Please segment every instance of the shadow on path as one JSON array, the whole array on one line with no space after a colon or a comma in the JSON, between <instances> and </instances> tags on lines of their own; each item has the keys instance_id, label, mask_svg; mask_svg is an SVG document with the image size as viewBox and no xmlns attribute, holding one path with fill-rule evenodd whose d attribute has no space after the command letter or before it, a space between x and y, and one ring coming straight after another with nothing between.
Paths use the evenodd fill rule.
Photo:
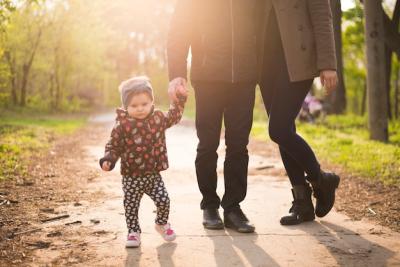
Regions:
<instances>
[{"instance_id":1,"label":"shadow on path","mask_svg":"<svg viewBox=\"0 0 400 267\"><path fill-rule=\"evenodd\" d=\"M210 236L209 238L213 241L214 245L214 254L216 265L220 267L231 266L270 266L272 267L279 266L275 260L267 254L263 248L256 244L258 238L258 234L245 234L241 235L233 231L228 230L224 233L228 234L225 236Z\"/></svg>"},{"instance_id":2,"label":"shadow on path","mask_svg":"<svg viewBox=\"0 0 400 267\"><path fill-rule=\"evenodd\" d=\"M127 267L135 267L140 265L140 259L142 254L142 250L140 246L139 248L132 248L126 249L127 254L124 266Z\"/></svg>"},{"instance_id":3,"label":"shadow on path","mask_svg":"<svg viewBox=\"0 0 400 267\"><path fill-rule=\"evenodd\" d=\"M177 246L177 244L175 243L163 243L163 244L159 246L156 248L157 252L157 258L159 262L159 265L164 267L174 267L175 265L172 259ZM137 248L129 249L126 249L127 254L124 267L133 267L140 266L141 255L143 254L141 247Z\"/></svg>"},{"instance_id":4,"label":"shadow on path","mask_svg":"<svg viewBox=\"0 0 400 267\"><path fill-rule=\"evenodd\" d=\"M172 257L176 249L177 245L177 243L165 243L157 247L157 255L160 265L160 266L171 267L175 266L174 261L173 263Z\"/></svg>"},{"instance_id":5,"label":"shadow on path","mask_svg":"<svg viewBox=\"0 0 400 267\"><path fill-rule=\"evenodd\" d=\"M395 253L394 252L371 241L364 238L361 234L344 227L325 221L321 221L319 222L316 221L296 226L291 226L287 228L297 229L303 231L317 240L321 245L325 246L328 251L336 262L338 266L388 266L388 260L392 258ZM320 262L325 262L322 257Z\"/></svg>"}]
</instances>

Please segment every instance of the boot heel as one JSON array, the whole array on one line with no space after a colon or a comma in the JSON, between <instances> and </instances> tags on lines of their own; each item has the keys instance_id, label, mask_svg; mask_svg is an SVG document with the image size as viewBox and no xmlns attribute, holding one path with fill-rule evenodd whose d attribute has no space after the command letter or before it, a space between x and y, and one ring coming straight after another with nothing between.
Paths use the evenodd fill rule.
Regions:
<instances>
[{"instance_id":1,"label":"boot heel","mask_svg":"<svg viewBox=\"0 0 400 267\"><path fill-rule=\"evenodd\" d=\"M309 185L305 184L306 185L299 185L293 186L292 192L294 200L292 203L292 206L289 211L289 215L283 216L280 220L281 225L295 225L299 224L303 222L312 221L315 219L314 208L311 198L312 191Z\"/></svg>"},{"instance_id":2,"label":"boot heel","mask_svg":"<svg viewBox=\"0 0 400 267\"><path fill-rule=\"evenodd\" d=\"M313 213L311 214L307 214L303 216L302 215L302 220L305 221L314 221L315 219L315 214Z\"/></svg>"},{"instance_id":3,"label":"boot heel","mask_svg":"<svg viewBox=\"0 0 400 267\"><path fill-rule=\"evenodd\" d=\"M338 188L340 181L340 177L337 175L335 175L335 179L336 177L334 184L335 188Z\"/></svg>"}]
</instances>

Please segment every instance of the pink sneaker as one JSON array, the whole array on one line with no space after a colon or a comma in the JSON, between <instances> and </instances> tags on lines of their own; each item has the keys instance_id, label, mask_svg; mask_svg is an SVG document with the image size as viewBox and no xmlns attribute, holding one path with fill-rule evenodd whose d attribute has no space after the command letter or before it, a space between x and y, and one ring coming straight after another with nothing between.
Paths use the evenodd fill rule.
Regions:
<instances>
[{"instance_id":1,"label":"pink sneaker","mask_svg":"<svg viewBox=\"0 0 400 267\"><path fill-rule=\"evenodd\" d=\"M134 248L139 247L141 242L140 239L140 233L134 232L130 233L129 233L127 238L126 245L127 248Z\"/></svg>"},{"instance_id":2,"label":"pink sneaker","mask_svg":"<svg viewBox=\"0 0 400 267\"><path fill-rule=\"evenodd\" d=\"M176 235L174 231L171 228L171 227L170 223L168 223L164 225L160 225L156 224L155 227L156 231L162 236L164 240L170 242L175 240L176 239Z\"/></svg>"}]
</instances>

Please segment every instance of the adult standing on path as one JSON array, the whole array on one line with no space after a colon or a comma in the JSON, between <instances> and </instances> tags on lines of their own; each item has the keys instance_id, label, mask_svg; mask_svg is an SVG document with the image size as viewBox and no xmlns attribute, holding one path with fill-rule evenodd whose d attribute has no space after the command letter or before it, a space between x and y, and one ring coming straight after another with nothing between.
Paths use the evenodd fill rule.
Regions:
<instances>
[{"instance_id":1,"label":"adult standing on path","mask_svg":"<svg viewBox=\"0 0 400 267\"><path fill-rule=\"evenodd\" d=\"M291 225L313 220L316 216L323 217L331 210L335 199L335 190L339 183L339 177L332 173L323 172L310 146L296 132L295 120L303 102L312 85L314 77L319 76L328 93L335 89L337 81L335 50L331 11L328 0L265 0L263 8L258 9L261 13L259 17L259 56L261 64L260 73L260 86L265 106L269 116L269 134L272 140L278 144L282 160L291 183L294 200L288 216L281 217L280 223L284 225ZM311 197L312 189L316 198L315 216ZM308 184L307 180L311 183L312 187Z\"/></svg>"},{"instance_id":2,"label":"adult standing on path","mask_svg":"<svg viewBox=\"0 0 400 267\"><path fill-rule=\"evenodd\" d=\"M247 145L251 128L257 78L256 31L256 6L257 0L178 0L171 21L167 47L169 76L170 81L169 94L173 100L176 96L176 88L180 86L186 86L188 52L191 47L191 81L195 91L196 107L196 129L199 140L195 162L198 185L203 197L200 206L203 211L203 224L206 229L221 229L225 226L240 232L253 232L254 228L240 208L240 203L245 199L247 188L248 156ZM217 184L217 151L223 121L225 126L225 135L226 153L224 165L224 174L225 192L221 201L216 192ZM223 224L218 211L220 204L224 210L224 224Z\"/></svg>"}]
</instances>

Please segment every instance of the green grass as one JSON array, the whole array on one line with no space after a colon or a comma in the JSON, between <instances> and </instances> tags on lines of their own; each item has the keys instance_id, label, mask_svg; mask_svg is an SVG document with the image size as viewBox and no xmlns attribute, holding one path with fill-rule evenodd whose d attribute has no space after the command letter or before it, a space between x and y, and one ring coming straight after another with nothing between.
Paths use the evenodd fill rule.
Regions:
<instances>
[{"instance_id":1,"label":"green grass","mask_svg":"<svg viewBox=\"0 0 400 267\"><path fill-rule=\"evenodd\" d=\"M314 124L306 123L298 123L297 128L300 135L304 137L314 150L319 158L332 164L341 165L346 171L368 179L381 181L386 184L395 185L400 186L400 122L391 122L389 127L390 135L390 142L384 143L369 140L369 135L366 118L357 116L343 115L345 116L328 116L325 119ZM253 137L266 141L267 131L266 121L255 122L252 132Z\"/></svg>"},{"instance_id":2,"label":"green grass","mask_svg":"<svg viewBox=\"0 0 400 267\"><path fill-rule=\"evenodd\" d=\"M0 116L0 179L12 178L18 176L23 176L27 174L27 168L29 164L29 160L33 155L37 155L45 151L49 148L56 137L73 133L77 129L85 124L86 118L80 118L63 115L53 115L35 114L23 112L14 113L3 111Z\"/></svg>"}]
</instances>

